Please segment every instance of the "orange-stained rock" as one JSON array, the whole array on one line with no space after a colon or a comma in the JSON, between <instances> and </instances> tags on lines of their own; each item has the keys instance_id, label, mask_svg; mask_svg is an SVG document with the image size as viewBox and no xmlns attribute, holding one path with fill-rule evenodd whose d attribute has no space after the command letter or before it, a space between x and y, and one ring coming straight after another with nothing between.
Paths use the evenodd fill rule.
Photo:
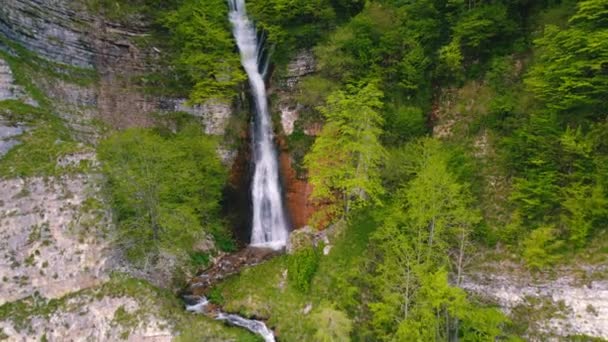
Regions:
<instances>
[{"instance_id":1,"label":"orange-stained rock","mask_svg":"<svg viewBox=\"0 0 608 342\"><path fill-rule=\"evenodd\" d=\"M309 199L312 192L312 186L305 180L300 179L297 177L297 173L292 166L291 158L287 152L281 149L280 154L280 164L281 172L284 181L285 197L286 206L290 216L294 230L307 225L309 220L315 212L315 207Z\"/></svg>"}]
</instances>

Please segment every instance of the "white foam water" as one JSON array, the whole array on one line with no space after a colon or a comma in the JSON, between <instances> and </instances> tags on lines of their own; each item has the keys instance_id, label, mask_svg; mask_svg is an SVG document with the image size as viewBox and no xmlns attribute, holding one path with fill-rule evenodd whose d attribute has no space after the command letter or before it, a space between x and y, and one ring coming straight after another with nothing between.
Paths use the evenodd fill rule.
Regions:
<instances>
[{"instance_id":1,"label":"white foam water","mask_svg":"<svg viewBox=\"0 0 608 342\"><path fill-rule=\"evenodd\" d=\"M263 38L258 39L254 23L248 18L244 0L229 0L229 18L233 28L233 33L241 55L241 62L248 76L255 105L255 122L253 126L253 154L255 166L252 188L253 217L252 224L251 246L268 247L279 250L285 246L288 238L289 230L285 215L279 181L279 172L276 148L274 144L274 136L268 108L267 93L264 80L264 74L268 67L268 62L264 56L263 43Z\"/></svg>"},{"instance_id":2,"label":"white foam water","mask_svg":"<svg viewBox=\"0 0 608 342\"><path fill-rule=\"evenodd\" d=\"M273 331L268 328L265 323L261 321L244 318L238 315L219 312L215 318L217 320L224 321L231 325L241 327L261 336L265 342L276 342ZM193 296L188 298L190 301L194 301L194 304L186 305L186 310L192 312L204 314L209 302L206 297L195 297Z\"/></svg>"}]
</instances>

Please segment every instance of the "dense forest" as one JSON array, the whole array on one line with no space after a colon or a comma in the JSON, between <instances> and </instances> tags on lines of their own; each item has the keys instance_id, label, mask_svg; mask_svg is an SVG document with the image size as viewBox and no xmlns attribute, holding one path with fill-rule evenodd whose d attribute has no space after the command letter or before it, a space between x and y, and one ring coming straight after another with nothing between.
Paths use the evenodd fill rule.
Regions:
<instances>
[{"instance_id":1,"label":"dense forest","mask_svg":"<svg viewBox=\"0 0 608 342\"><path fill-rule=\"evenodd\" d=\"M289 61L301 51L311 51L317 64L315 72L300 79L293 96L302 107L293 133L285 138L296 171L313 187L310 199L317 209L309 224L316 231L327 231L333 243L327 256L322 243L275 257L213 286L208 299L228 311L266 319L282 341L505 341L546 340L544 332L530 330L532 311L501 311L497 305L464 290L461 285L470 269L485 273L482 262L508 260L534 276L579 263L592 263L608 253L608 0L247 0L247 8L265 42L272 65L269 85L281 77ZM158 117L154 127L109 130L95 147L118 230L116 241L128 260L140 268L174 268L180 286L187 280L182 278L207 265L217 253L200 253L192 242L210 238L225 253L238 249L225 208L224 190L230 174L216 153L220 139L203 134L194 118L177 113L172 118ZM133 81L148 93L187 97L190 104L203 104L210 100L242 105L247 81L231 31L226 0L87 0L89 10L119 24L141 19L151 23L152 32L137 43L164 52L155 69ZM48 167L46 161L76 146L69 139L53 145L55 121L49 120L49 129L32 136L43 148L10 151L0 169L3 174L30 175ZM304 133L304 125L313 122L322 126L314 136ZM230 133L237 136L246 130L247 119L243 119ZM13 102L2 103L16 112L31 110ZM565 340L592 341L592 336L567 336ZM312 312L301 313L310 304Z\"/></svg>"},{"instance_id":2,"label":"dense forest","mask_svg":"<svg viewBox=\"0 0 608 342\"><path fill-rule=\"evenodd\" d=\"M317 73L302 80L297 97L305 106L305 120L320 120L324 127L313 141L293 142L304 156L299 162L314 187L313 198L323 206L310 223L319 230L337 222L346 228L331 261L320 260L319 250L307 250L273 261L264 271L270 274L284 262L295 288L289 296L268 294L273 318L288 341L309 338L326 341L353 339L410 341L457 340L470 341L517 340L518 328L498 310L467 295L459 286L467 266L480 252L521 261L532 271L541 271L576 258L587 249L604 252L608 209L608 4L605 0L565 1L378 0L358 1L328 0L251 0L247 6L273 50L272 59L278 71L300 49L312 49L318 62ZM152 1L124 4L106 0L98 3L119 21L128 6L155 19L159 40L171 51L172 79L161 73L149 79L153 87L167 87L187 93L194 103L213 98L233 99L244 79L229 28L224 0L186 0L172 2ZM153 173L142 183L158 184L159 218L165 205L203 186L206 192L220 192L221 172L197 157L206 145L194 145L188 132L173 138L185 161L168 148L167 163L197 163L215 175L184 187L170 179L166 181L183 191L165 199ZM129 132L102 145L110 162L122 154L108 155L115 144L129 155L142 154L136 150L164 144L160 138L141 133L142 144L129 143L139 132ZM309 322L295 323L287 311L277 308L310 296L322 304ZM264 280L248 275L218 287L214 300L230 305L229 297L251 286L263 287ZM140 215L137 204L121 199L128 187L118 183L120 207L132 207L118 218L131 226L129 215ZM184 213L214 210L213 203L185 202ZM187 239L175 234L170 220L158 223L172 239ZM159 236L160 246L178 242ZM196 173L196 165L181 171ZM124 161L116 160L120 167L130 167Z\"/></svg>"}]
</instances>

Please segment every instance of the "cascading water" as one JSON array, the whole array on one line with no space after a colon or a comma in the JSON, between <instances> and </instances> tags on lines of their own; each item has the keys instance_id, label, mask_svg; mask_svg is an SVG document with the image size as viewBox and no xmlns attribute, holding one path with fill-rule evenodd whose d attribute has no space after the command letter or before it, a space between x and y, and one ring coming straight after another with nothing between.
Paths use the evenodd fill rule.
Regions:
<instances>
[{"instance_id":1,"label":"cascading water","mask_svg":"<svg viewBox=\"0 0 608 342\"><path fill-rule=\"evenodd\" d=\"M233 33L240 51L242 64L248 76L255 105L255 112L256 116L253 131L253 155L255 163L255 168L252 186L253 218L253 225L251 239L251 245L279 249L285 246L288 238L288 229L284 211L279 182L279 174L277 157L271 120L269 113L267 96L264 79L264 74L268 64L264 64L263 40L258 41L255 26L247 16L245 0L228 0L230 8L229 17L233 27Z\"/></svg>"}]
</instances>

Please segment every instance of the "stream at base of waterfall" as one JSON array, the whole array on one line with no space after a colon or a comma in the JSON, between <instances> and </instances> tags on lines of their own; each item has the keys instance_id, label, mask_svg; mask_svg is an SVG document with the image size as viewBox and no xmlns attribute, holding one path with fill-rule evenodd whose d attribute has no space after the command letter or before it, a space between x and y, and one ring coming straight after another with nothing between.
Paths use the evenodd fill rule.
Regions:
<instances>
[{"instance_id":1,"label":"stream at base of waterfall","mask_svg":"<svg viewBox=\"0 0 608 342\"><path fill-rule=\"evenodd\" d=\"M210 304L207 298L203 296L188 296L184 299L189 303L186 307L187 311L205 314L221 321L226 321L228 324L244 328L252 332L261 336L265 342L275 342L274 332L268 328L264 322L257 320L247 319L235 314L228 314L220 311L212 312L209 311Z\"/></svg>"}]
</instances>

